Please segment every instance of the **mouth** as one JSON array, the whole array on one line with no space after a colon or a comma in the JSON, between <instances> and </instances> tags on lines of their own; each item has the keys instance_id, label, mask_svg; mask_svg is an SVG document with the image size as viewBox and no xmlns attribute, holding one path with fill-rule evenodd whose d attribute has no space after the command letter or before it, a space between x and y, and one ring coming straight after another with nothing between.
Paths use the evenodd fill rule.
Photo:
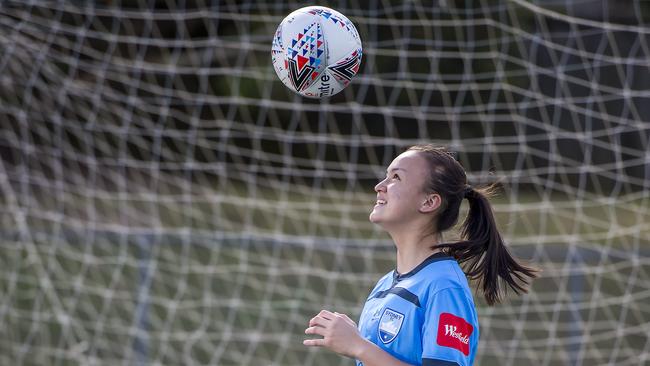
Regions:
<instances>
[{"instance_id":1,"label":"mouth","mask_svg":"<svg viewBox=\"0 0 650 366\"><path fill-rule=\"evenodd\" d=\"M378 199L377 201L376 199L375 206L382 206L386 204L386 201L382 199Z\"/></svg>"}]
</instances>

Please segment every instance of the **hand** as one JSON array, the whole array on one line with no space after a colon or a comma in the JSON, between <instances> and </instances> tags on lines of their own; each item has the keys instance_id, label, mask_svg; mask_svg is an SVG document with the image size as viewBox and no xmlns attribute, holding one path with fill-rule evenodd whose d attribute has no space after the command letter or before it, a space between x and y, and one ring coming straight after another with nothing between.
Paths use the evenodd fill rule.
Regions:
<instances>
[{"instance_id":1,"label":"hand","mask_svg":"<svg viewBox=\"0 0 650 366\"><path fill-rule=\"evenodd\" d=\"M303 344L307 346L325 347L336 353L353 358L358 358L357 356L362 350L366 341L358 332L356 323L344 314L323 310L309 321L309 327L305 330L305 334L314 334L322 336L323 338L303 340Z\"/></svg>"}]
</instances>

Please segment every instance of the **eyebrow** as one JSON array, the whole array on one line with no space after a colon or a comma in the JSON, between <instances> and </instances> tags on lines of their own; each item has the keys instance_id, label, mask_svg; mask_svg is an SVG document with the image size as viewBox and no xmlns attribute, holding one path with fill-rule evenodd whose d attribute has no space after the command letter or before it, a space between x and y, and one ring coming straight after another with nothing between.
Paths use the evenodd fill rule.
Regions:
<instances>
[{"instance_id":1,"label":"eyebrow","mask_svg":"<svg viewBox=\"0 0 650 366\"><path fill-rule=\"evenodd\" d=\"M406 172L406 170L402 168L401 168L397 167L399 168L394 168L386 171L387 173L392 172L399 170L401 170L405 172Z\"/></svg>"}]
</instances>

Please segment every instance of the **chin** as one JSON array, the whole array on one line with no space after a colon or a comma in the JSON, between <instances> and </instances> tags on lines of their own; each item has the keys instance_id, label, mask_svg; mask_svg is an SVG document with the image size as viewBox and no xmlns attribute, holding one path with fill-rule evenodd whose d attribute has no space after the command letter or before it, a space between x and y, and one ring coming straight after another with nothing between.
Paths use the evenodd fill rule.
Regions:
<instances>
[{"instance_id":1,"label":"chin","mask_svg":"<svg viewBox=\"0 0 650 366\"><path fill-rule=\"evenodd\" d=\"M386 218L384 217L382 217L382 215L375 212L371 212L369 216L369 221L373 223L383 227L383 224L385 224Z\"/></svg>"},{"instance_id":2,"label":"chin","mask_svg":"<svg viewBox=\"0 0 650 366\"><path fill-rule=\"evenodd\" d=\"M380 219L379 215L373 211L373 212L370 213L369 217L369 221L376 224L380 223L381 220Z\"/></svg>"}]
</instances>

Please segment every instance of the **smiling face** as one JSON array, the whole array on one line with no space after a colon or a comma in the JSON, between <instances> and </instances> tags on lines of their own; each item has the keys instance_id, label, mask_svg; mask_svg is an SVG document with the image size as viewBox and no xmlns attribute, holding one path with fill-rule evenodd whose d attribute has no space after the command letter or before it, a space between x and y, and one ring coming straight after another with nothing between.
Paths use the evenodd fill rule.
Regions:
<instances>
[{"instance_id":1,"label":"smiling face","mask_svg":"<svg viewBox=\"0 0 650 366\"><path fill-rule=\"evenodd\" d=\"M429 214L439 207L440 196L436 194L432 195L425 192L424 188L429 171L426 159L416 151L406 151L394 159L388 168L386 178L376 185L377 199L369 218L371 222L378 224L388 231L408 227L417 221L429 220Z\"/></svg>"}]
</instances>

